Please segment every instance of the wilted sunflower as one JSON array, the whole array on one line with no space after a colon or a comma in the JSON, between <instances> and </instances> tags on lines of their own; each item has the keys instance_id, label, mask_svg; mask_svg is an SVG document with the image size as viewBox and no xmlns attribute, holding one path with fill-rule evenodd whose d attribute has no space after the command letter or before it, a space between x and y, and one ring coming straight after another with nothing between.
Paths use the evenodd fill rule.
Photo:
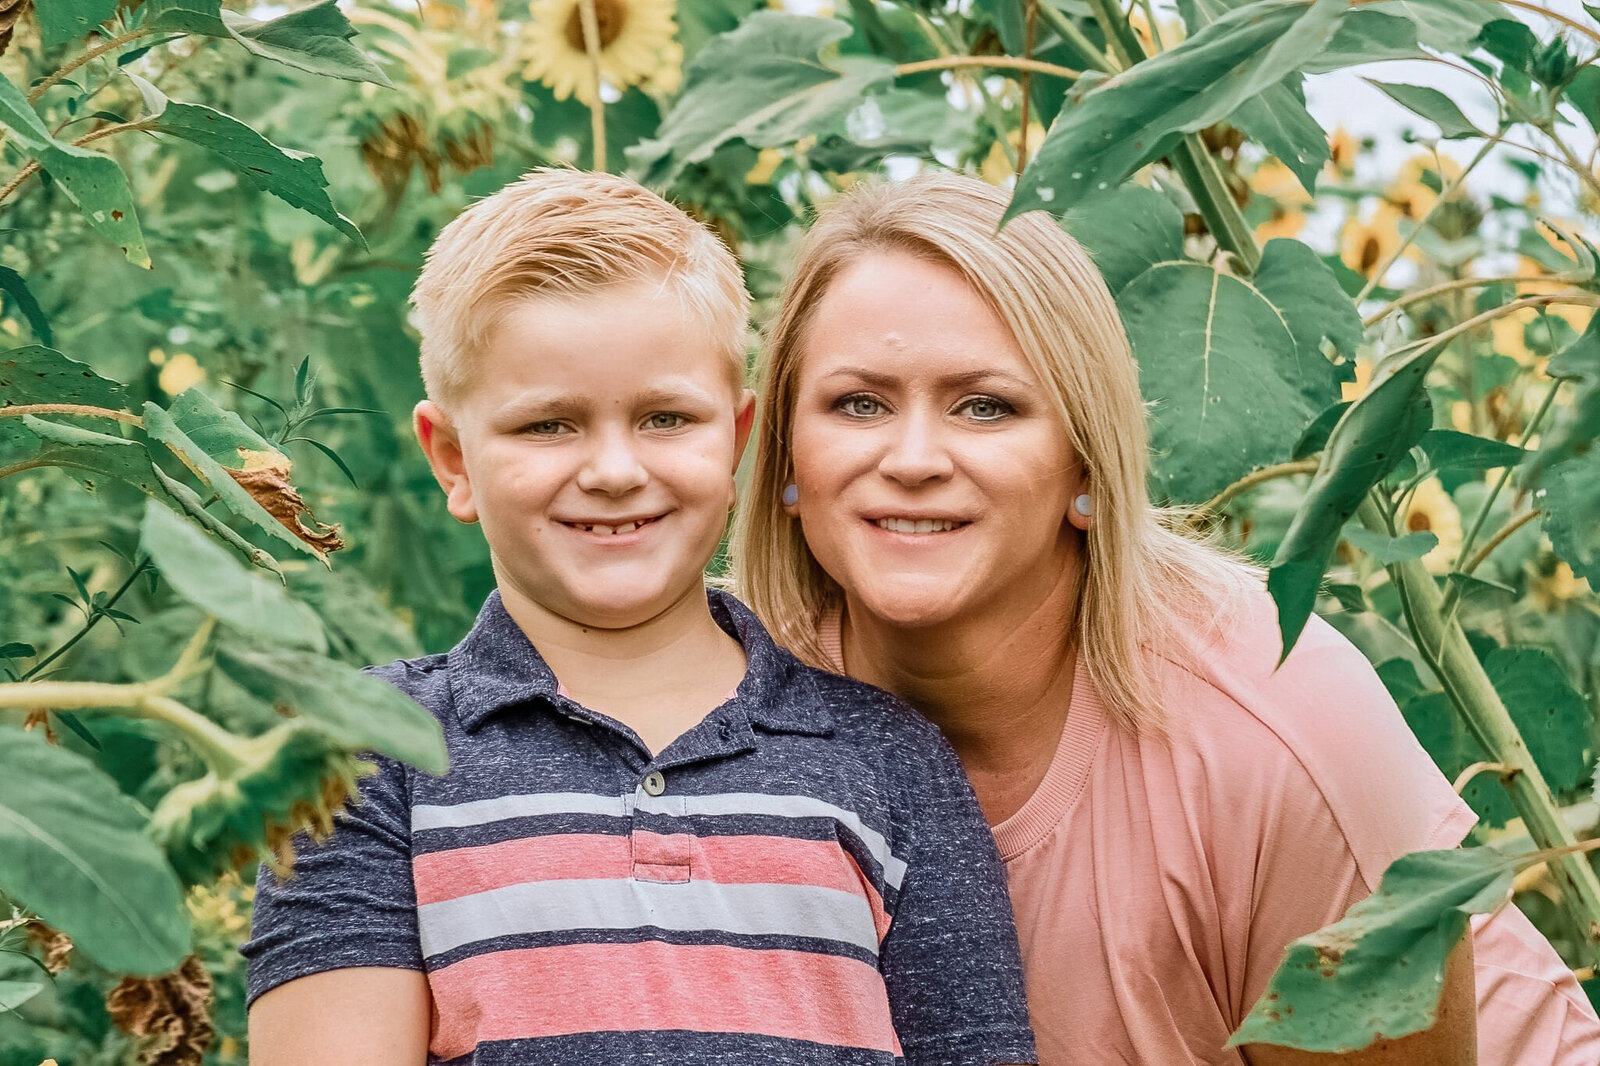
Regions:
<instances>
[{"instance_id":1,"label":"wilted sunflower","mask_svg":"<svg viewBox=\"0 0 1600 1066\"><path fill-rule=\"evenodd\" d=\"M593 0L599 43L599 64L601 76L616 89L636 85L668 94L678 87L682 57L681 46L675 41L674 0ZM545 83L559 100L574 96L589 105L598 99L598 83L586 48L579 0L535 0L529 5L533 18L523 33L524 78Z\"/></svg>"}]
</instances>

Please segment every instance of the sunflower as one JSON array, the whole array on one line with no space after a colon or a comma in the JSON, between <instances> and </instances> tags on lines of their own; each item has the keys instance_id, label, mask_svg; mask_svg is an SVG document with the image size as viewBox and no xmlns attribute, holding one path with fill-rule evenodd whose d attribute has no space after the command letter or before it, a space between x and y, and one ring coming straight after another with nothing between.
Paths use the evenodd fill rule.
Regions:
<instances>
[{"instance_id":1,"label":"sunflower","mask_svg":"<svg viewBox=\"0 0 1600 1066\"><path fill-rule=\"evenodd\" d=\"M674 0L593 0L599 43L599 72L606 82L618 89L637 84L657 93L672 93L679 83L683 49L675 40ZM591 106L599 97L599 88L585 44L580 0L531 0L532 20L524 31L522 53L525 60L524 78L545 83L559 100L574 96Z\"/></svg>"},{"instance_id":2,"label":"sunflower","mask_svg":"<svg viewBox=\"0 0 1600 1066\"><path fill-rule=\"evenodd\" d=\"M1342 125L1335 128L1328 140L1330 155L1327 167L1338 174L1348 176L1354 172L1356 158L1360 152L1362 145Z\"/></svg>"},{"instance_id":3,"label":"sunflower","mask_svg":"<svg viewBox=\"0 0 1600 1066\"><path fill-rule=\"evenodd\" d=\"M1459 511L1451 498L1436 479L1429 479L1418 486L1411 497L1402 533L1431 532L1439 542L1423 559L1424 566L1436 573L1446 573L1453 564L1461 546L1462 534Z\"/></svg>"},{"instance_id":4,"label":"sunflower","mask_svg":"<svg viewBox=\"0 0 1600 1066\"><path fill-rule=\"evenodd\" d=\"M1400 244L1401 239L1398 228L1401 212L1388 202L1381 202L1365 220L1353 212L1347 219L1341 232L1340 248L1343 261L1351 269L1365 276L1369 276L1392 256Z\"/></svg>"},{"instance_id":5,"label":"sunflower","mask_svg":"<svg viewBox=\"0 0 1600 1066\"><path fill-rule=\"evenodd\" d=\"M1020 152L1022 144L1021 127L1008 131L1006 141L1010 147L1009 154L998 138L993 142L989 152L980 167L980 177L986 182L995 186L1003 186L1015 176L1013 160ZM1029 124L1027 142L1029 159L1037 153L1046 136L1046 131L1040 123L1033 122Z\"/></svg>"},{"instance_id":6,"label":"sunflower","mask_svg":"<svg viewBox=\"0 0 1600 1066\"><path fill-rule=\"evenodd\" d=\"M1305 224L1306 210L1314 204L1298 180L1285 164L1275 158L1268 158L1251 174L1248 183L1253 198L1259 196L1270 204L1270 213L1265 220L1257 224L1255 231L1258 242L1264 243L1272 238L1297 236Z\"/></svg>"}]
</instances>

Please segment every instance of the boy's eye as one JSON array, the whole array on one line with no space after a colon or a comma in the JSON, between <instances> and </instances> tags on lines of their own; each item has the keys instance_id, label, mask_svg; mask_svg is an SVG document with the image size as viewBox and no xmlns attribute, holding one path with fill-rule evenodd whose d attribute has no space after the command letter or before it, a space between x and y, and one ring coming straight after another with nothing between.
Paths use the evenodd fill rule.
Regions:
<instances>
[{"instance_id":1,"label":"boy's eye","mask_svg":"<svg viewBox=\"0 0 1600 1066\"><path fill-rule=\"evenodd\" d=\"M547 420L530 424L525 431L536 436L553 436L562 434L570 431L566 424L557 420Z\"/></svg>"},{"instance_id":2,"label":"boy's eye","mask_svg":"<svg viewBox=\"0 0 1600 1066\"><path fill-rule=\"evenodd\" d=\"M687 419L684 415L668 412L659 412L649 416L646 421L647 428L654 430L670 430L678 428L686 423Z\"/></svg>"},{"instance_id":3,"label":"boy's eye","mask_svg":"<svg viewBox=\"0 0 1600 1066\"><path fill-rule=\"evenodd\" d=\"M971 417L980 421L996 421L1014 413L1014 408L1003 400L990 396L978 396L965 401L961 408Z\"/></svg>"},{"instance_id":4,"label":"boy's eye","mask_svg":"<svg viewBox=\"0 0 1600 1066\"><path fill-rule=\"evenodd\" d=\"M868 418L875 417L884 411L884 406L877 398L867 394L854 394L845 397L837 402L836 409L849 416L857 418Z\"/></svg>"}]
</instances>

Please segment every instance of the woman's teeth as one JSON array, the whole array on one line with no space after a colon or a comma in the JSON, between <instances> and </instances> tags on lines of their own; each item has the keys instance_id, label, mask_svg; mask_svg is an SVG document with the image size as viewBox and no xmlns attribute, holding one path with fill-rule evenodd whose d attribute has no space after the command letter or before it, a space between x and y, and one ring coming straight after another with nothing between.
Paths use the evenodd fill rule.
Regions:
<instances>
[{"instance_id":1,"label":"woman's teeth","mask_svg":"<svg viewBox=\"0 0 1600 1066\"><path fill-rule=\"evenodd\" d=\"M958 524L952 520L931 519L885 518L876 521L879 527L888 531L903 533L928 533L952 531Z\"/></svg>"}]
</instances>

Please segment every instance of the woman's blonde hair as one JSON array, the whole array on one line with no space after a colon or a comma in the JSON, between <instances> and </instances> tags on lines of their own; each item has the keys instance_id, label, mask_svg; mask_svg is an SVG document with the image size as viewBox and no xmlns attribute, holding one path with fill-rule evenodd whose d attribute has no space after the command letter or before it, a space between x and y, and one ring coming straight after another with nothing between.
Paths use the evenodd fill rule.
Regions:
<instances>
[{"instance_id":1,"label":"woman's blonde hair","mask_svg":"<svg viewBox=\"0 0 1600 1066\"><path fill-rule=\"evenodd\" d=\"M1094 517L1088 532L1075 638L1093 683L1113 717L1129 729L1162 731L1163 713L1150 676L1152 654L1184 654L1177 620L1205 621L1248 585L1247 571L1223 554L1172 531L1168 514L1152 506L1146 488L1148 433L1137 371L1115 304L1100 273L1080 245L1043 212L1025 214L999 228L1009 198L1002 192L975 179L932 171L903 182L858 187L824 210L803 244L767 343L762 381L762 429L734 546L735 571L742 593L779 639L810 664L831 669L817 632L824 612L842 602L841 591L810 552L797 521L784 512L780 496L794 469L789 449L798 377L811 316L830 284L853 264L871 253L897 253L954 267L1005 323L1057 409L1094 496Z\"/></svg>"}]
</instances>

